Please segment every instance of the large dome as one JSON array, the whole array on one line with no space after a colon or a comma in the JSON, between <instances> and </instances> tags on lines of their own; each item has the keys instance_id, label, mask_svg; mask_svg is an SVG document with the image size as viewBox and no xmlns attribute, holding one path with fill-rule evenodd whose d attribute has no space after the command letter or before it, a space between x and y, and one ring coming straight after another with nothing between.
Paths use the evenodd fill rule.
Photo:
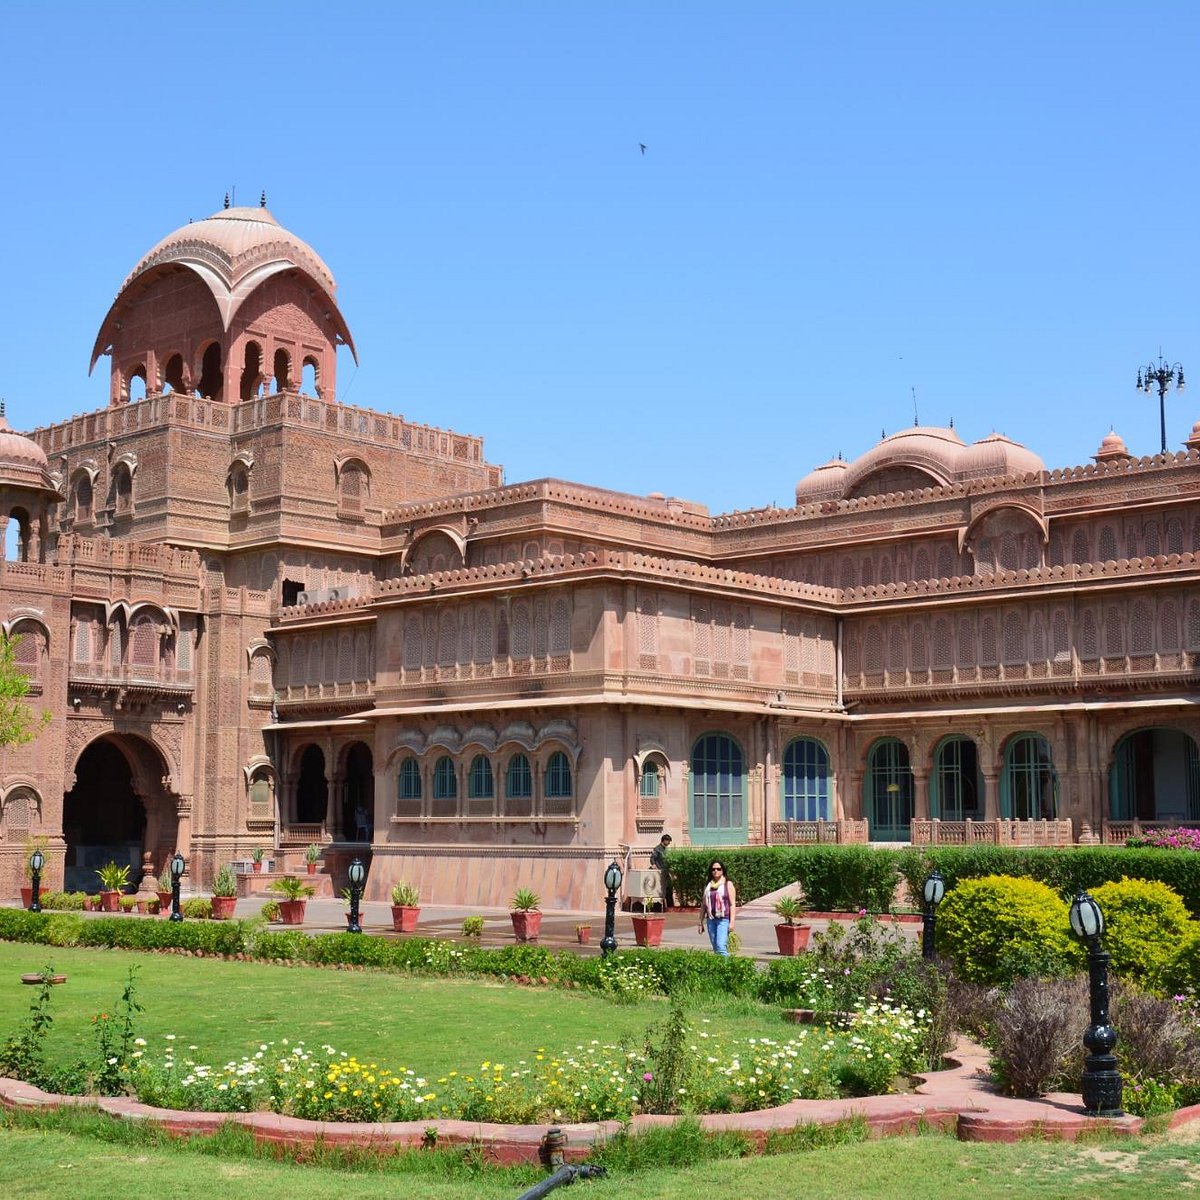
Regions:
<instances>
[{"instance_id":1,"label":"large dome","mask_svg":"<svg viewBox=\"0 0 1200 1200\"><path fill-rule=\"evenodd\" d=\"M123 299L166 270L184 268L198 274L214 297L226 331L243 302L263 281L283 271L298 270L310 278L327 297L339 336L357 357L348 328L335 303L336 283L327 265L308 244L285 229L265 207L228 207L205 219L185 225L161 240L141 259L126 278L98 333L89 370L112 345L114 330L120 328L116 315Z\"/></svg>"}]
</instances>

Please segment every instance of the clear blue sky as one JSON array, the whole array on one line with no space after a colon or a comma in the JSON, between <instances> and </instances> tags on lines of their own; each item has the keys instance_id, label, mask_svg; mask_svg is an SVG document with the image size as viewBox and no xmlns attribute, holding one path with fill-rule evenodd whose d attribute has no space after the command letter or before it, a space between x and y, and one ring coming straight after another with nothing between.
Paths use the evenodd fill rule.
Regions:
<instances>
[{"instance_id":1,"label":"clear blue sky","mask_svg":"<svg viewBox=\"0 0 1200 1200\"><path fill-rule=\"evenodd\" d=\"M791 502L796 480L840 450L850 459L913 419L914 386L922 425L954 423L966 441L998 429L1037 451L1051 467L1086 462L1112 424L1139 455L1158 450L1158 400L1134 391L1136 369L1162 351L1196 372L1200 6L1193 3L693 3L543 2L68 4L8 0L3 9L0 103L5 111L0 383L13 425L26 429L107 403L106 359L86 377L91 342L118 286L143 252L172 229L218 210L229 187L247 204L265 187L272 212L328 261L362 360L339 365L342 399L478 435L509 481L552 475L627 491L683 495L719 511ZM1168 439L1176 449L1200 414L1200 395L1168 397Z\"/></svg>"}]
</instances>

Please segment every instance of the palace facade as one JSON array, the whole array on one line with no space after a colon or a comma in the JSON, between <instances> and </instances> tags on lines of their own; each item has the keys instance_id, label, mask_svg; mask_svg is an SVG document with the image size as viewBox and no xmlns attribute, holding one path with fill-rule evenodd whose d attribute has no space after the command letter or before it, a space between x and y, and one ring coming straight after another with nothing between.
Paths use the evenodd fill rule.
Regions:
<instances>
[{"instance_id":1,"label":"palace facade","mask_svg":"<svg viewBox=\"0 0 1200 1200\"><path fill-rule=\"evenodd\" d=\"M0 750L0 893L15 895L29 838L49 838L51 885L93 889L95 867L111 857L156 872L178 848L197 887L262 846L278 870L297 867L309 842L320 842L335 880L353 855L370 860L368 896L381 899L399 878L418 883L426 903L503 904L516 886L534 887L547 907L589 907L600 897L603 866L614 853L639 866L664 830L683 846L850 840L1050 844L1124 838L1135 823L1200 820L1200 722L1194 692L1200 657L1200 424L1180 453L1137 459L1110 433L1088 465L1050 471L1033 452L997 434L966 444L953 429L914 427L886 437L855 460L826 462L798 483L794 506L712 516L703 505L660 495L638 497L547 478L507 486L479 439L336 401L336 346L354 347L326 264L264 208L229 208L167 236L134 267L101 325L92 359L110 358L110 405L20 436L0 416L0 497L10 550L0 567L0 619L51 723L29 745Z\"/></svg>"}]
</instances>

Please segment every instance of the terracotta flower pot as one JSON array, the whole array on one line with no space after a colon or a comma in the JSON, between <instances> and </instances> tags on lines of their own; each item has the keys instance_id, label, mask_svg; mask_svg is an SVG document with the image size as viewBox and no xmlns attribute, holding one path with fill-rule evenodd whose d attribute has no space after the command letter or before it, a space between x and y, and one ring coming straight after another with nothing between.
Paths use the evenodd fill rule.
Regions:
<instances>
[{"instance_id":1,"label":"terracotta flower pot","mask_svg":"<svg viewBox=\"0 0 1200 1200\"><path fill-rule=\"evenodd\" d=\"M212 909L212 918L218 920L229 919L233 917L237 900L236 896L215 896L211 897Z\"/></svg>"},{"instance_id":2,"label":"terracotta flower pot","mask_svg":"<svg viewBox=\"0 0 1200 1200\"><path fill-rule=\"evenodd\" d=\"M391 909L394 931L406 933L415 932L421 910L419 906L392 905Z\"/></svg>"},{"instance_id":3,"label":"terracotta flower pot","mask_svg":"<svg viewBox=\"0 0 1200 1200\"><path fill-rule=\"evenodd\" d=\"M307 875L315 875L317 872L317 863L313 862L306 863Z\"/></svg>"},{"instance_id":4,"label":"terracotta flower pot","mask_svg":"<svg viewBox=\"0 0 1200 1200\"><path fill-rule=\"evenodd\" d=\"M25 885L20 888L21 907L24 909L29 909L32 903L32 885Z\"/></svg>"},{"instance_id":5,"label":"terracotta flower pot","mask_svg":"<svg viewBox=\"0 0 1200 1200\"><path fill-rule=\"evenodd\" d=\"M112 913L119 911L121 893L115 890L111 891L102 891L99 893L100 899L100 911Z\"/></svg>"},{"instance_id":6,"label":"terracotta flower pot","mask_svg":"<svg viewBox=\"0 0 1200 1200\"><path fill-rule=\"evenodd\" d=\"M579 945L586 945L590 943L591 929L588 925L576 929L576 936Z\"/></svg>"},{"instance_id":7,"label":"terracotta flower pot","mask_svg":"<svg viewBox=\"0 0 1200 1200\"><path fill-rule=\"evenodd\" d=\"M530 911L511 911L510 915L516 941L521 942L536 941L539 935L543 914L535 909Z\"/></svg>"},{"instance_id":8,"label":"terracotta flower pot","mask_svg":"<svg viewBox=\"0 0 1200 1200\"><path fill-rule=\"evenodd\" d=\"M280 914L280 923L287 925L301 925L304 920L306 904L306 899L289 900L283 899L278 902Z\"/></svg>"},{"instance_id":9,"label":"terracotta flower pot","mask_svg":"<svg viewBox=\"0 0 1200 1200\"><path fill-rule=\"evenodd\" d=\"M263 865L261 861L252 861L252 869L253 873L261 873Z\"/></svg>"},{"instance_id":10,"label":"terracotta flower pot","mask_svg":"<svg viewBox=\"0 0 1200 1200\"><path fill-rule=\"evenodd\" d=\"M633 914L631 918L633 926L636 945L644 947L659 947L662 935L665 924L665 917L660 914Z\"/></svg>"},{"instance_id":11,"label":"terracotta flower pot","mask_svg":"<svg viewBox=\"0 0 1200 1200\"><path fill-rule=\"evenodd\" d=\"M781 923L774 926L776 934L779 954L783 956L794 956L807 949L811 930L810 926Z\"/></svg>"},{"instance_id":12,"label":"terracotta flower pot","mask_svg":"<svg viewBox=\"0 0 1200 1200\"><path fill-rule=\"evenodd\" d=\"M159 913L163 915L167 915L171 912L173 895L170 890L164 891L160 890L157 894L159 902Z\"/></svg>"}]
</instances>

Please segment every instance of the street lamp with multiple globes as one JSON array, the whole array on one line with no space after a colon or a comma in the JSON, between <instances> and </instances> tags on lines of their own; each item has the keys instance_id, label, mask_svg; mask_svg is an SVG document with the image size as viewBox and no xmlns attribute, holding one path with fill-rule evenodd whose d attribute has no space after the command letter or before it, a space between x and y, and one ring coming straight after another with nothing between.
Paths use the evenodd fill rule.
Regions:
<instances>
[{"instance_id":1,"label":"street lamp with multiple globes","mask_svg":"<svg viewBox=\"0 0 1200 1200\"><path fill-rule=\"evenodd\" d=\"M40 849L35 849L31 855L29 861L32 888L31 896L30 912L41 912L40 897L40 885L41 873L45 864L45 857Z\"/></svg>"},{"instance_id":2,"label":"street lamp with multiple globes","mask_svg":"<svg viewBox=\"0 0 1200 1200\"><path fill-rule=\"evenodd\" d=\"M606 956L615 952L617 945L615 934L615 914L617 893L622 884L623 876L620 866L614 859L605 871L604 884L607 889L604 936L600 944L602 955Z\"/></svg>"},{"instance_id":3,"label":"street lamp with multiple globes","mask_svg":"<svg viewBox=\"0 0 1200 1200\"><path fill-rule=\"evenodd\" d=\"M1152 362L1138 371L1136 387L1148 394L1157 387L1160 401L1160 420L1161 452L1165 455L1167 448L1165 417L1165 396L1172 382L1176 382L1176 390L1182 392L1185 387L1183 366L1178 362L1171 364L1164 363L1160 352L1157 364Z\"/></svg>"},{"instance_id":4,"label":"street lamp with multiple globes","mask_svg":"<svg viewBox=\"0 0 1200 1200\"><path fill-rule=\"evenodd\" d=\"M1086 1051L1081 1087L1083 1105L1090 1114L1101 1117L1123 1116L1122 1103L1123 1082L1113 1050L1119 1037L1109 1022L1107 970L1110 956L1100 945L1105 923L1102 912L1091 895L1081 891L1071 903L1069 916L1072 933L1087 943L1091 1024L1082 1038Z\"/></svg>"},{"instance_id":5,"label":"street lamp with multiple globes","mask_svg":"<svg viewBox=\"0 0 1200 1200\"><path fill-rule=\"evenodd\" d=\"M170 864L170 871L172 887L172 910L169 918L170 922L180 922L184 919L181 910L180 895L181 881L186 869L186 862L182 854L177 851L172 858Z\"/></svg>"},{"instance_id":6,"label":"street lamp with multiple globes","mask_svg":"<svg viewBox=\"0 0 1200 1200\"><path fill-rule=\"evenodd\" d=\"M348 928L349 933L362 933L359 917L359 906L363 883L365 879L365 869L361 859L355 858L349 866L348 871L350 886L350 910Z\"/></svg>"},{"instance_id":7,"label":"street lamp with multiple globes","mask_svg":"<svg viewBox=\"0 0 1200 1200\"><path fill-rule=\"evenodd\" d=\"M933 959L935 955L936 908L941 902L945 893L945 882L939 871L935 868L925 881L923 889L924 910L922 934L922 953L924 959Z\"/></svg>"}]
</instances>

